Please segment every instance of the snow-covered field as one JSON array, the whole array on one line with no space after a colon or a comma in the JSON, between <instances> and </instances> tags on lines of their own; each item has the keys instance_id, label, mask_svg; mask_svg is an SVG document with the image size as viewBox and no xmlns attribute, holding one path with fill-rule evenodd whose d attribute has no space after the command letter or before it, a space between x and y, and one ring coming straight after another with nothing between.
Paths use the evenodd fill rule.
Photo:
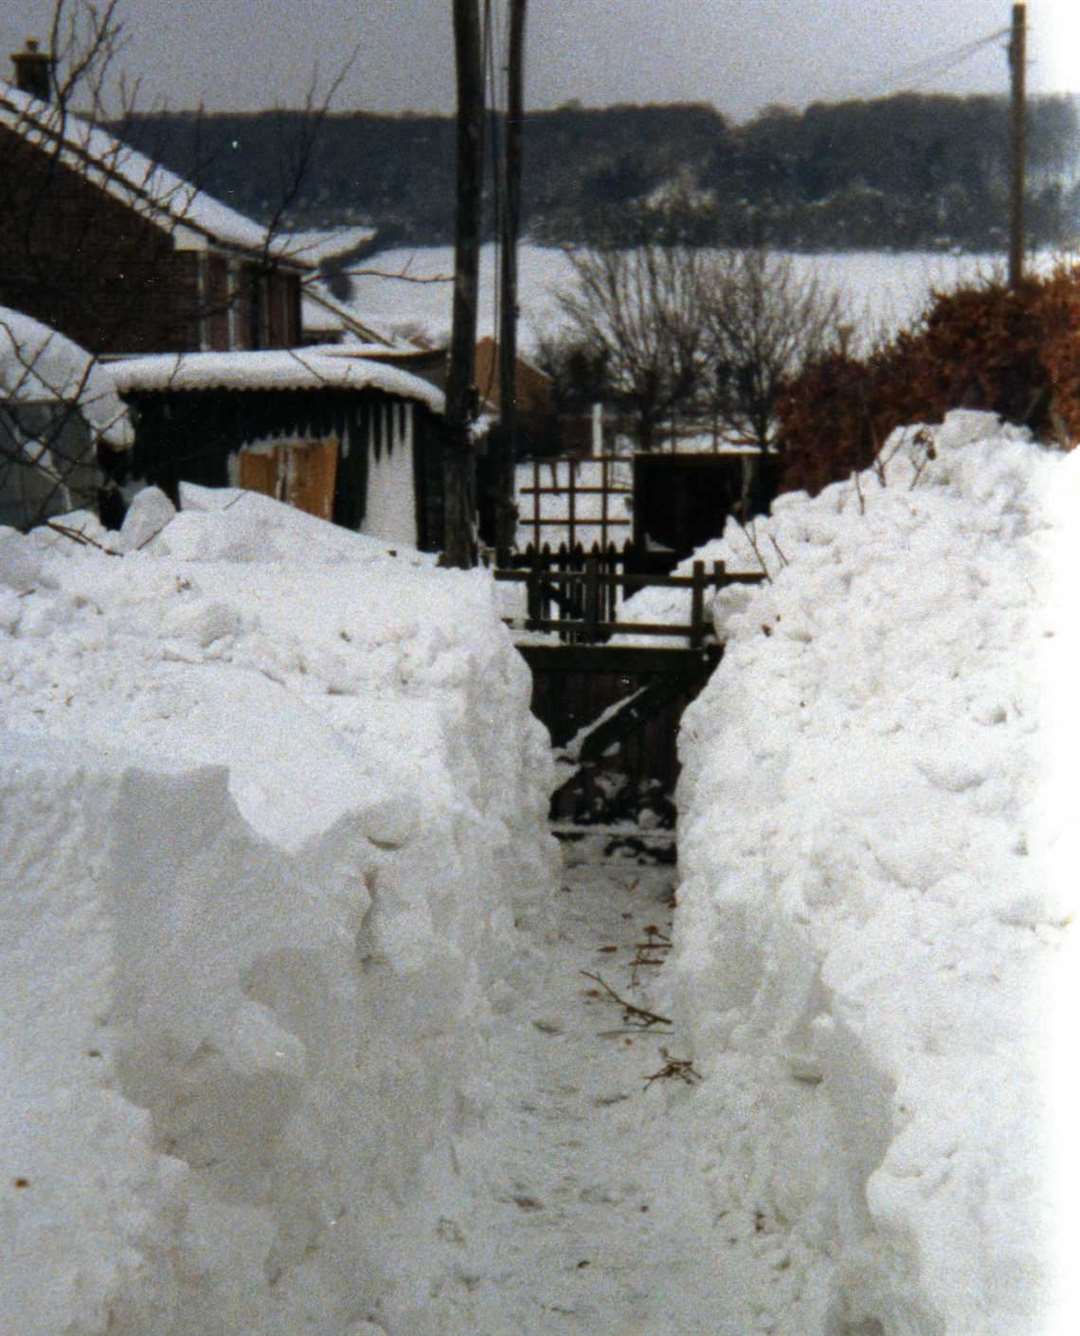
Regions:
<instances>
[{"instance_id":1,"label":"snow-covered field","mask_svg":"<svg viewBox=\"0 0 1080 1336\"><path fill-rule=\"evenodd\" d=\"M378 1336L746 1336L1072 1336L1078 1310L1064 1284L1075 1217L1075 882L1075 601L1062 576L1075 570L1080 459L1044 449L983 415L953 414L943 427L891 437L879 474L780 502L753 540L734 528L702 555L771 574L770 585L721 594L713 611L728 653L683 725L678 903L672 920L654 871L631 864L556 869L544 819L551 755L527 711L528 677L499 621L489 576L448 572L254 496L189 490L179 516L155 492L142 493L119 537L82 522L100 549L52 534L0 532L0 979L4 1020L0 1329L24 1336ZM635 1031L583 968L672 1023ZM667 965L635 972L630 953L650 928L674 934ZM638 615L669 617L655 593L640 596Z\"/></svg>"},{"instance_id":2,"label":"snow-covered field","mask_svg":"<svg viewBox=\"0 0 1080 1336\"><path fill-rule=\"evenodd\" d=\"M814 255L795 254L791 258L798 271L808 270L818 275L825 286L845 293L853 321L861 332L872 336L883 329L891 331L918 313L933 286L949 287L958 280L993 270L993 258L918 252L904 253L855 252ZM394 327L423 331L431 340L446 341L450 327L451 283L416 283L360 274L355 278L355 294L351 302L359 314ZM538 335L557 326L560 318L553 290L572 283L573 271L562 250L525 243L519 250L519 274L521 318L519 340L526 350L535 343ZM412 278L450 277L454 271L452 247L389 249L364 262L366 267L390 274L404 274ZM495 328L496 254L493 244L482 247L478 329L480 335L493 334Z\"/></svg>"}]
</instances>

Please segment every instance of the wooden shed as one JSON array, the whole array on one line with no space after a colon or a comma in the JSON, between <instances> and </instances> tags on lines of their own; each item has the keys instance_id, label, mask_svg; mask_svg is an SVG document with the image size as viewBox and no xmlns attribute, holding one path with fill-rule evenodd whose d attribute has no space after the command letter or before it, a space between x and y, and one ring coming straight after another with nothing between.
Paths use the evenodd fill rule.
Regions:
<instances>
[{"instance_id":1,"label":"wooden shed","mask_svg":"<svg viewBox=\"0 0 1080 1336\"><path fill-rule=\"evenodd\" d=\"M181 480L208 486L238 486L268 494L320 517L384 540L437 551L443 538L443 394L430 383L397 368L366 359L343 349L281 350L227 354L201 353L124 359L110 365L117 387L131 410L136 436L131 450L106 452L104 468L120 487L155 483L176 501Z\"/></svg>"},{"instance_id":2,"label":"wooden shed","mask_svg":"<svg viewBox=\"0 0 1080 1336\"><path fill-rule=\"evenodd\" d=\"M633 507L634 543L640 552L661 550L670 554L671 566L710 540L720 536L728 515L740 514L745 520L766 512L776 494L779 470L779 456L755 451L729 450L707 453L637 453L634 457Z\"/></svg>"}]
</instances>

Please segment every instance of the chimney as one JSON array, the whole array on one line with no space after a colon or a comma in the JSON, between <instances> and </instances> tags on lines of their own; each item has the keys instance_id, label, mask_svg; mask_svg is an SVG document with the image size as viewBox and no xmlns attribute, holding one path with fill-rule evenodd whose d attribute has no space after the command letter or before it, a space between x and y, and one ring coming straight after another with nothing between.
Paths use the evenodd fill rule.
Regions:
<instances>
[{"instance_id":1,"label":"chimney","mask_svg":"<svg viewBox=\"0 0 1080 1336\"><path fill-rule=\"evenodd\" d=\"M11 54L15 75L15 85L20 91L46 102L51 100L54 61L52 56L39 51L37 39L27 39L25 50Z\"/></svg>"}]
</instances>

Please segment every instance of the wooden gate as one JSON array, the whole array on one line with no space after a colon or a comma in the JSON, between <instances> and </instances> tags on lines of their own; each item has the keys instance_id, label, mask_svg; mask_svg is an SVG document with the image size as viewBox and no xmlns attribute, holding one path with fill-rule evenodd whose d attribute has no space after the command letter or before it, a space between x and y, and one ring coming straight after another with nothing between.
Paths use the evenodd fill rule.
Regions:
<instances>
[{"instance_id":1,"label":"wooden gate","mask_svg":"<svg viewBox=\"0 0 1080 1336\"><path fill-rule=\"evenodd\" d=\"M533 559L526 570L495 571L496 580L526 585L526 613L518 622L523 632L550 632L550 640L520 639L517 646L531 668L533 679L532 712L548 727L564 777L552 800L552 818L581 823L636 819L642 810L651 810L662 824L674 824L673 794L678 772L676 737L683 710L696 696L723 655L706 610L706 593L732 583L758 584L763 575L729 574L719 562L707 573L703 562L695 562L692 576L658 576L605 569L595 553L563 570ZM658 624L619 622L614 611L618 595L649 585L689 590L689 616L685 622ZM620 636L633 636L637 644L608 643ZM657 637L669 642L663 647L647 643Z\"/></svg>"}]
</instances>

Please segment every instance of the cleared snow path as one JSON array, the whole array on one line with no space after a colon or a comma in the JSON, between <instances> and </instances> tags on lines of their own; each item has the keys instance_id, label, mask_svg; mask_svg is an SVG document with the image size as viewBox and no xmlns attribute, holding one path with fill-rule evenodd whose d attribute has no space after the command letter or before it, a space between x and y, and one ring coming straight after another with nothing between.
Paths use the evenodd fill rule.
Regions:
<instances>
[{"instance_id":1,"label":"cleared snow path","mask_svg":"<svg viewBox=\"0 0 1080 1336\"><path fill-rule=\"evenodd\" d=\"M484 1184L466 1218L441 1221L439 1234L446 1251L444 1279L433 1296L433 1330L488 1336L587 1332L590 1336L663 1336L667 1333L733 1333L746 1328L732 1323L731 1284L702 1246L706 1207L694 1184L679 1180L676 1157L669 1154L670 1114L690 1093L688 1080L678 1075L647 1081L679 1055L679 1035L666 1026L638 1029L625 1021L622 1009L583 970L599 976L623 997L648 1010L648 965L632 972L637 943L648 941L648 927L669 933L675 869L603 857L602 840L566 846L564 876L551 918L522 961L518 992L494 1027L490 1040L501 1077L496 1112L476 1139L456 1149L462 1176Z\"/></svg>"}]
</instances>

